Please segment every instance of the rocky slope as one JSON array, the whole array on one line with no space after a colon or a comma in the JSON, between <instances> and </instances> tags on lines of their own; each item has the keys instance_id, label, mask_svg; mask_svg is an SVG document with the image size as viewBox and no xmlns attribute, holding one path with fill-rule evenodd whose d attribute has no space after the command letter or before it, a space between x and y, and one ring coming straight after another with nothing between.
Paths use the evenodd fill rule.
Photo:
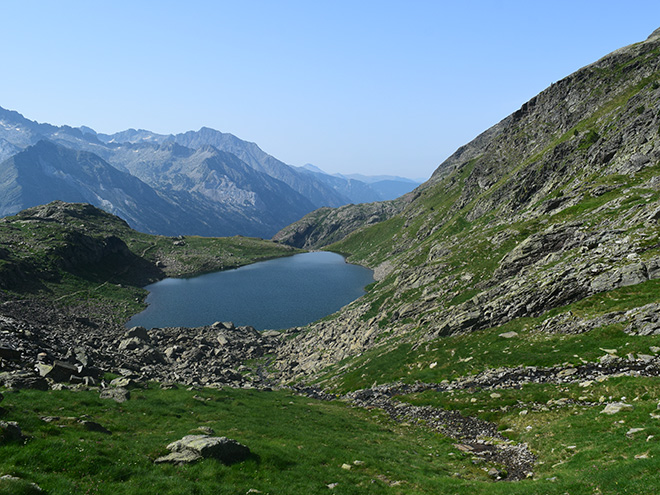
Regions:
<instances>
[{"instance_id":1,"label":"rocky slope","mask_svg":"<svg viewBox=\"0 0 660 495\"><path fill-rule=\"evenodd\" d=\"M655 32L645 41L621 49L563 79L525 104L522 108L462 148L438 168L431 180L417 189L415 198L391 219L358 231L328 248L353 255L351 259L374 268L379 281L368 295L329 321L320 322L282 348L279 367L293 377L302 378L375 346L382 348L406 341L430 341L439 337L487 329L526 318L536 318L531 325L552 332L554 327L545 320L554 312L564 312L567 305L626 287L636 287L640 294L653 293L660 259L657 219L660 206L660 147L658 103L660 99L660 32ZM318 245L319 233L327 230L322 222L311 223L291 238L296 245Z\"/></svg>"},{"instance_id":2,"label":"rocky slope","mask_svg":"<svg viewBox=\"0 0 660 495\"><path fill-rule=\"evenodd\" d=\"M90 205L54 202L47 205L31 208L0 221L0 370L30 372L39 362L44 376L57 382L66 381L74 374L79 380L86 376L97 380L103 372L124 370L144 379L175 380L179 382L239 384L261 380L255 370L250 377L244 376L243 361L254 360L272 351L278 334L267 336L248 328L236 328L230 323L196 329L126 332L123 322L141 308L146 292L139 287L167 276L182 276L238 266L259 260L296 253L295 249L267 241L242 237L226 238L166 237L143 234L133 230L122 220Z\"/></svg>"},{"instance_id":3,"label":"rocky slope","mask_svg":"<svg viewBox=\"0 0 660 495\"><path fill-rule=\"evenodd\" d=\"M302 249L317 249L341 240L357 230L386 220L399 213L412 197L408 195L396 200L344 206L335 209L329 208L323 208L313 211L294 223L286 227L273 236L273 240Z\"/></svg>"}]
</instances>

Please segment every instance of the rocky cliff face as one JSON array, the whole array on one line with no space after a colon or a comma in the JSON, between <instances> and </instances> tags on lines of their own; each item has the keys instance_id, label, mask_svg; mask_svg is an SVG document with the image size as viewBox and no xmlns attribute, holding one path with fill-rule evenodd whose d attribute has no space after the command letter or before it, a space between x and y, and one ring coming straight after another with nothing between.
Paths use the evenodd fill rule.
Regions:
<instances>
[{"instance_id":1,"label":"rocky cliff face","mask_svg":"<svg viewBox=\"0 0 660 495\"><path fill-rule=\"evenodd\" d=\"M521 318L544 318L552 312L563 313L565 306L601 293L635 286L643 294L660 275L660 233L657 222L660 217L660 36L656 33L643 42L622 48L556 83L450 157L416 193L416 197L392 218L356 232L332 247L375 269L379 282L367 295L329 321L321 322L287 343L281 353L280 368L300 377L393 339L422 340L491 328ZM302 234L294 242L306 245ZM543 331L553 331L549 323Z\"/></svg>"},{"instance_id":2,"label":"rocky cliff face","mask_svg":"<svg viewBox=\"0 0 660 495\"><path fill-rule=\"evenodd\" d=\"M409 194L397 200L353 205L347 205L337 208L321 208L306 215L298 221L286 227L273 236L273 240L295 247L305 249L317 249L339 241L355 231L391 218L402 210L413 195Z\"/></svg>"}]
</instances>

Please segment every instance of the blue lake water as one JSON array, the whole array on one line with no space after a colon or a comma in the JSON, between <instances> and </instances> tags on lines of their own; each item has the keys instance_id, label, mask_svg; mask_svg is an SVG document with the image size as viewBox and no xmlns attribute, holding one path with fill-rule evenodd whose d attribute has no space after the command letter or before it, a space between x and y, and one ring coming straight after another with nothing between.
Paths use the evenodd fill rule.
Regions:
<instances>
[{"instance_id":1,"label":"blue lake water","mask_svg":"<svg viewBox=\"0 0 660 495\"><path fill-rule=\"evenodd\" d=\"M207 326L217 321L231 321L240 326L250 325L259 330L272 329L281 329L305 325L332 313L364 294L364 287L373 281L372 271L360 266L349 264L339 254L324 252L313 252L261 262L234 269L184 279L168 278L145 287L150 292L147 298L148 308L131 319L125 326L143 326L147 328Z\"/></svg>"}]
</instances>

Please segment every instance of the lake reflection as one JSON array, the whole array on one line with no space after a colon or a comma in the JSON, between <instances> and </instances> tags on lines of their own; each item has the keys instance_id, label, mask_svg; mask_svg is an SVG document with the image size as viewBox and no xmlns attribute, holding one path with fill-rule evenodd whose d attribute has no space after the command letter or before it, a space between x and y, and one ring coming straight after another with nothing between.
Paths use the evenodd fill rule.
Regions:
<instances>
[{"instance_id":1,"label":"lake reflection","mask_svg":"<svg viewBox=\"0 0 660 495\"><path fill-rule=\"evenodd\" d=\"M150 293L146 300L149 305L147 309L130 320L126 326L130 327L139 325L148 328L174 327L179 326L189 327L209 325L217 321L232 321L237 325L250 325L260 330L269 329L280 329L305 325L332 313L364 294L364 287L373 281L372 272L363 267L346 263L343 257L335 253L315 252L261 262L235 269L207 274L192 278L182 279L169 278L145 287Z\"/></svg>"}]
</instances>

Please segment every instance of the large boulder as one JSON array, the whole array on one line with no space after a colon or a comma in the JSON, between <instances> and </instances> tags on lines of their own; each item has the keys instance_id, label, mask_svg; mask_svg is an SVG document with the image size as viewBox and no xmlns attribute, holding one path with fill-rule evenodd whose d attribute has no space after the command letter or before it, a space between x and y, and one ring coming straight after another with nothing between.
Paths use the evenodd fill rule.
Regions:
<instances>
[{"instance_id":1,"label":"large boulder","mask_svg":"<svg viewBox=\"0 0 660 495\"><path fill-rule=\"evenodd\" d=\"M49 378L56 382L66 382L71 381L71 378L75 376L79 376L82 367L78 367L69 363L61 361L55 361L52 365L41 363L37 363L37 369L40 375L46 378Z\"/></svg>"},{"instance_id":2,"label":"large boulder","mask_svg":"<svg viewBox=\"0 0 660 495\"><path fill-rule=\"evenodd\" d=\"M23 371L17 371L15 372L10 372L0 373L0 384L1 384L8 388L16 390L21 389L35 389L44 391L49 390L49 385L45 378L35 374Z\"/></svg>"},{"instance_id":3,"label":"large boulder","mask_svg":"<svg viewBox=\"0 0 660 495\"><path fill-rule=\"evenodd\" d=\"M4 346L0 346L0 359L4 359L6 360L19 362L21 359L21 352L10 347Z\"/></svg>"},{"instance_id":4,"label":"large boulder","mask_svg":"<svg viewBox=\"0 0 660 495\"><path fill-rule=\"evenodd\" d=\"M214 458L226 464L232 464L246 460L250 456L250 452L249 448L231 439L224 437L214 437L207 435L188 435L179 440L168 445L167 448L171 453L155 460L156 463L173 463L178 464L194 462L200 459L207 458Z\"/></svg>"},{"instance_id":5,"label":"large boulder","mask_svg":"<svg viewBox=\"0 0 660 495\"><path fill-rule=\"evenodd\" d=\"M124 338L128 339L132 338L136 338L142 341L148 342L150 340L148 332L146 328L141 326L131 327L124 335Z\"/></svg>"}]
</instances>

